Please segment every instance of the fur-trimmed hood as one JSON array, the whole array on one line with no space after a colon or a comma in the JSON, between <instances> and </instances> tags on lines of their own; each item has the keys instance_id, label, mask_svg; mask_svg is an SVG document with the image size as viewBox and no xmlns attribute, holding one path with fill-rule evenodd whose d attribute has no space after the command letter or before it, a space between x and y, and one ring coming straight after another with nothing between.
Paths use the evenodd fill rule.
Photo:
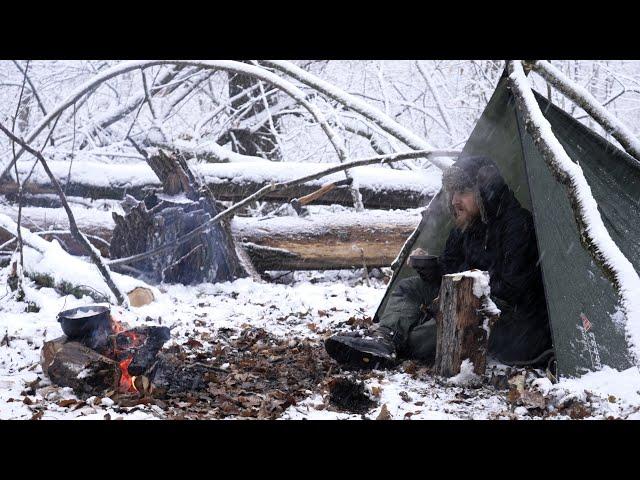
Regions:
<instances>
[{"instance_id":1,"label":"fur-trimmed hood","mask_svg":"<svg viewBox=\"0 0 640 480\"><path fill-rule=\"evenodd\" d=\"M482 222L486 224L492 218L496 217L500 212L500 203L506 192L511 193L508 188L495 163L489 158L485 156L472 156L459 158L454 164L443 172L442 184L446 197L446 201L453 216L454 210L451 201L454 192L470 191L474 193L479 210Z\"/></svg>"}]
</instances>

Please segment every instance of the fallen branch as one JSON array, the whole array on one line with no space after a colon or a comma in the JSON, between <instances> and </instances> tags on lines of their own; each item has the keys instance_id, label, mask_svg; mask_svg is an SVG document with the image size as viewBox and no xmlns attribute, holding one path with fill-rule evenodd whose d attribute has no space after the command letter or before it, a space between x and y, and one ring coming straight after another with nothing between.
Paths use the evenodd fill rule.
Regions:
<instances>
[{"instance_id":1,"label":"fallen branch","mask_svg":"<svg viewBox=\"0 0 640 480\"><path fill-rule=\"evenodd\" d=\"M354 245L364 250L364 260L369 268L389 266L408 237L416 228L420 220L420 212L392 211L379 211L326 213L304 217L275 217L264 220L260 217L234 217L230 223L230 229L237 245L241 245L258 271L271 270L322 270L360 268L362 264L361 251L352 249ZM22 217L37 229L44 229L33 233L50 241L50 235L56 235L59 241L64 241L64 250L73 255L83 255L83 250L68 232L68 222L62 208L27 208ZM79 228L105 256L109 255L109 245L115 224L109 212L94 212L90 215L78 216ZM9 208L0 208L0 214L5 214L15 221L16 212ZM14 236L9 240L0 228L0 243L8 239L8 245L15 241ZM6 247L0 244L0 252ZM132 272L139 277L140 272Z\"/></svg>"},{"instance_id":2,"label":"fallen branch","mask_svg":"<svg viewBox=\"0 0 640 480\"><path fill-rule=\"evenodd\" d=\"M591 116L596 122L600 124L605 131L613 136L628 153L640 161L640 140L621 122L601 105L596 98L591 95L587 90L574 82L547 61L540 60L532 63L532 69Z\"/></svg>"},{"instance_id":3,"label":"fallen branch","mask_svg":"<svg viewBox=\"0 0 640 480\"><path fill-rule=\"evenodd\" d=\"M85 249L93 262L97 267L110 290L114 295L119 305L123 305L126 301L125 297L120 291L113 281L109 270L102 260L99 254L90 243L78 228L73 214L69 206L63 191L59 183L49 168L47 163L42 154L17 137L0 122L0 129L13 141L21 145L23 149L38 159L49 177L57 192L69 219L69 224L70 230L74 237Z\"/></svg>"}]
</instances>

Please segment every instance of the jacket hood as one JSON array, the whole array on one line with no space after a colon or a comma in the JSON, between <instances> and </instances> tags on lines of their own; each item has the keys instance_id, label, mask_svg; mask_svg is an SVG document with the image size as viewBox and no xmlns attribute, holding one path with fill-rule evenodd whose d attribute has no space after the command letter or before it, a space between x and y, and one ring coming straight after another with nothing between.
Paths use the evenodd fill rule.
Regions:
<instances>
[{"instance_id":1,"label":"jacket hood","mask_svg":"<svg viewBox=\"0 0 640 480\"><path fill-rule=\"evenodd\" d=\"M505 195L513 196L507 186L496 165L489 157L483 156L461 157L450 167L443 172L442 182L449 208L453 216L453 208L451 201L454 192L472 191L475 195L482 221L486 224L490 218L496 217L499 213L501 203Z\"/></svg>"}]
</instances>

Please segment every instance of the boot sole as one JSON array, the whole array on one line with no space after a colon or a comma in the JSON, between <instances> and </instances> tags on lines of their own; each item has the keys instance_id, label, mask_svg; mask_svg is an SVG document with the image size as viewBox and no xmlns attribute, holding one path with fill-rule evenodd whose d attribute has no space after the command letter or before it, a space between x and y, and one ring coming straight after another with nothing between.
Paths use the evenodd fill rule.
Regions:
<instances>
[{"instance_id":1,"label":"boot sole","mask_svg":"<svg viewBox=\"0 0 640 480\"><path fill-rule=\"evenodd\" d=\"M341 339L329 338L325 340L325 348L328 354L335 360L342 365L352 368L363 369L381 369L393 367L396 363L394 359L386 356L376 354L372 352L363 351L361 347L357 348L349 343L347 339Z\"/></svg>"}]
</instances>

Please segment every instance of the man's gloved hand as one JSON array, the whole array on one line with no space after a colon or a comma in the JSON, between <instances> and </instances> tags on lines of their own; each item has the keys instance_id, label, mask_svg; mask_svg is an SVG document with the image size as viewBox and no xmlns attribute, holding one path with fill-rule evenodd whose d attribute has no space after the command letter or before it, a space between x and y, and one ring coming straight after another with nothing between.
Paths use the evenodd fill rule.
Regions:
<instances>
[{"instance_id":1,"label":"man's gloved hand","mask_svg":"<svg viewBox=\"0 0 640 480\"><path fill-rule=\"evenodd\" d=\"M413 265L411 261L411 257L416 256L424 256L428 255L426 251L420 248L417 248L411 252L409 259L409 266L415 270L423 281L427 282L427 283L435 281L441 276L441 269L439 263L433 261L429 262L425 265Z\"/></svg>"}]
</instances>

